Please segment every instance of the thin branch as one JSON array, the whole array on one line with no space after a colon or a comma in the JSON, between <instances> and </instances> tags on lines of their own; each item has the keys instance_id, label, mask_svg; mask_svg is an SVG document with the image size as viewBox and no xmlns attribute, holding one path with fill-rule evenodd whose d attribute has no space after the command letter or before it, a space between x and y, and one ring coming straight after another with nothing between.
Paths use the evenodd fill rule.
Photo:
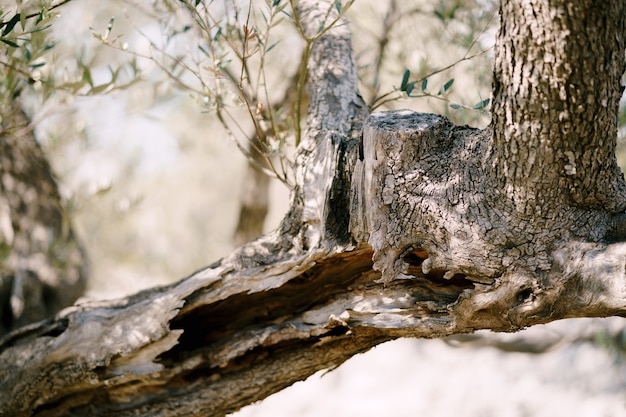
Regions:
<instances>
[{"instance_id":1,"label":"thin branch","mask_svg":"<svg viewBox=\"0 0 626 417\"><path fill-rule=\"evenodd\" d=\"M70 2L72 0L62 0L62 1L56 4L51 6L47 9L46 8L46 12L49 12L58 8ZM31 13L27 15L26 15L25 19L31 19L37 17L41 15L41 12L37 12L35 13ZM19 14L20 13L16 14L19 15Z\"/></svg>"},{"instance_id":2,"label":"thin branch","mask_svg":"<svg viewBox=\"0 0 626 417\"><path fill-rule=\"evenodd\" d=\"M468 61L476 57L484 54L493 48L493 46L489 47L489 48L482 50L475 54L467 57L467 53L461 58L454 62L444 67L435 70L415 81L416 85L431 77L446 71L454 67L464 61ZM381 96L375 99L371 105L372 110L378 108L387 103L403 98L404 94L399 91L395 90L384 94ZM445 98L430 94L425 94L424 96L435 98L447 101ZM398 95L392 98L384 99L394 94ZM408 96L412 98L423 96Z\"/></svg>"},{"instance_id":3,"label":"thin branch","mask_svg":"<svg viewBox=\"0 0 626 417\"><path fill-rule=\"evenodd\" d=\"M478 52L472 55L469 55L471 51L478 42L481 37L487 30L490 26L497 12L493 11L480 31L473 39L471 43L466 50L462 58L444 67L435 70L415 81L416 85L431 77L449 70L464 61L468 61L484 54L494 48L493 45L486 49L482 49ZM369 106L374 110L390 102L396 101L404 97L403 93L396 90L393 90L373 99ZM412 98L427 96L448 101L447 99L426 93L425 95L415 96L408 96ZM411 11L414 12L420 12L419 8ZM386 98L392 95L396 97ZM467 108L466 106L460 105L462 107Z\"/></svg>"}]
</instances>

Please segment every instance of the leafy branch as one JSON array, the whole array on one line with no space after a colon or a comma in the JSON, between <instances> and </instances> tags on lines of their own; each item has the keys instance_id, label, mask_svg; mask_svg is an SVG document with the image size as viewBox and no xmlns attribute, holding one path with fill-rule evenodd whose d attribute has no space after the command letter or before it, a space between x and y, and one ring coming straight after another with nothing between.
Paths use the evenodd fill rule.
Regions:
<instances>
[{"instance_id":1,"label":"leafy branch","mask_svg":"<svg viewBox=\"0 0 626 417\"><path fill-rule=\"evenodd\" d=\"M161 43L156 42L138 28L133 28L150 43L150 53L142 53L130 49L120 36L112 36L112 19L104 33L93 33L103 44L130 54L135 58L150 60L179 89L190 93L204 109L213 113L237 147L255 166L290 186L293 162L287 155L286 147L291 144L298 146L301 136L301 118L308 59L312 45L329 30L338 24L355 0L345 2L334 1L320 20L319 29L313 34L306 35L295 8L296 1L266 0L263 7L253 8L251 1L242 7L233 0L224 0L223 10L209 2L197 0L162 0L159 4L165 8L161 21L165 24L166 39ZM274 33L284 21L291 22L305 45L295 77L290 77L282 98L275 98L276 83L267 74L267 56L282 40ZM241 118L231 109L231 105L244 108L254 130L254 138L251 138ZM172 45L183 36L187 53L180 53L180 48ZM261 163L254 155L263 155ZM181 22L181 11L185 12Z\"/></svg>"},{"instance_id":2,"label":"leafy branch","mask_svg":"<svg viewBox=\"0 0 626 417\"><path fill-rule=\"evenodd\" d=\"M283 150L288 127L282 124L275 112L280 106L271 104L265 68L265 57L279 42L269 43L270 32L283 21L282 15L287 5L266 2L268 7L255 14L250 4L244 12L232 1L225 1L226 9L232 12L219 17L210 9L211 3L183 0L176 2L166 0L162 2L169 11L180 11L182 7L189 19L181 29L171 29L164 44L157 44L138 28L134 29L150 42L150 54L144 54L131 50L117 38L113 41L108 41L105 35L98 36L108 46L122 50L136 57L150 60L180 90L191 93L202 107L214 113L229 137L243 154L258 168L288 185L290 181L288 173L293 168ZM243 105L254 128L255 140L251 139L241 123L241 119L229 110L229 97L235 96L234 104ZM195 35L187 54L172 52L171 43L182 35L187 37ZM165 25L171 28L180 23L167 21ZM248 147L237 137L244 135L247 139ZM257 17L260 13L264 24L258 24ZM256 154L263 155L263 162L257 161ZM274 160L277 155L278 165Z\"/></svg>"},{"instance_id":3,"label":"leafy branch","mask_svg":"<svg viewBox=\"0 0 626 417\"><path fill-rule=\"evenodd\" d=\"M461 63L475 58L488 52L491 48L481 50L469 56L469 50L463 57L448 65L438 69L434 70L426 75L414 81L409 82L409 78L411 73L408 69L404 71L400 88L388 92L374 99L370 106L373 110L386 104L406 97L413 98L419 98L426 97L433 98L449 102L445 95L448 91L454 82L453 78L445 82L435 95L427 90L429 79L434 76L449 70ZM412 94L416 85L421 85L421 94ZM467 107L460 105L456 105L459 107L452 107L455 108ZM480 108L484 108L488 102Z\"/></svg>"},{"instance_id":4,"label":"leafy branch","mask_svg":"<svg viewBox=\"0 0 626 417\"><path fill-rule=\"evenodd\" d=\"M447 79L436 92L429 91L428 86L433 77L448 71L465 61L469 61L487 53L493 47L483 48L473 53L479 40L491 25L495 14L495 9L488 8L480 12L477 23L471 18L467 19L467 24L470 28L470 32L466 35L460 36L459 43L467 46L462 57L449 64L434 70L416 79L411 80L411 72L407 68L403 73L399 88L394 86L392 90L382 95L375 95L370 102L370 108L375 109L397 100L405 98L432 98L449 103L451 108L456 109L482 110L488 106L490 99L485 99L481 97L479 102L471 106L451 102L448 94L454 82L454 78ZM460 15L462 10L460 2L448 3L440 2L429 12L422 9L411 10L411 15L418 14L425 15L429 18L435 17L444 24L444 31L454 37L458 36L451 32L449 22L457 19L461 19ZM384 20L383 31L379 41L378 61L380 61L389 40L391 27L389 22L394 22L407 17L407 13L396 10L393 1ZM378 69L381 62L377 62ZM379 88L375 88L376 93Z\"/></svg>"}]
</instances>

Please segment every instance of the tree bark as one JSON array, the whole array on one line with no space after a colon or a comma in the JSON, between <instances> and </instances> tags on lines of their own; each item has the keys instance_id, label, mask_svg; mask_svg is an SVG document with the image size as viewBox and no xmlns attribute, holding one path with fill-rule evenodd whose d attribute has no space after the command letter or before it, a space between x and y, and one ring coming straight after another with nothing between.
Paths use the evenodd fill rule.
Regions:
<instances>
[{"instance_id":1,"label":"tree bark","mask_svg":"<svg viewBox=\"0 0 626 417\"><path fill-rule=\"evenodd\" d=\"M601 6L590 0L574 2L563 0L553 1L533 0L522 5L518 2L502 2L500 9L501 20L494 74L493 127L494 142L490 152L493 182L513 196L517 210L531 216L544 217L546 205L553 211L565 204L617 213L625 210L626 186L614 155L617 136L617 118L619 103L623 90L621 83L625 67L625 6L623 1L608 1Z\"/></svg>"},{"instance_id":2,"label":"tree bark","mask_svg":"<svg viewBox=\"0 0 626 417\"><path fill-rule=\"evenodd\" d=\"M370 115L358 94L355 68L347 25L337 25L315 42L309 61L309 110L307 132L297 153L298 168L292 206L278 231L236 249L230 256L171 286L151 289L121 300L77 306L64 310L57 318L9 334L0 343L0 415L23 416L188 416L225 415L323 369L332 368L379 343L398 337L440 337L483 329L508 332L566 317L626 315L625 244L619 232L625 180L617 174L614 154L616 101L617 73L623 70L624 1L611 2L607 12L592 10L591 3L517 0L501 5L502 23L496 50L493 126L483 131L453 125L442 116L399 111ZM334 2L300 1L297 8L305 33L310 37L336 14ZM580 47L569 47L570 40L577 45L603 45L602 65L589 64L579 76ZM600 108L587 109L580 117L571 101L597 97ZM521 24L539 31L535 43ZM565 110L567 123L554 124ZM553 51L549 67L542 62Z\"/></svg>"}]
</instances>

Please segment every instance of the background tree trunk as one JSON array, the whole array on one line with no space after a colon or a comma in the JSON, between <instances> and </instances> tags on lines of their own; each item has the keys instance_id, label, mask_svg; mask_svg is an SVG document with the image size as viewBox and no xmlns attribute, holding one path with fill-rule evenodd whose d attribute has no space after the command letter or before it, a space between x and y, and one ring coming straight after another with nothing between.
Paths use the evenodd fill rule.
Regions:
<instances>
[{"instance_id":1,"label":"background tree trunk","mask_svg":"<svg viewBox=\"0 0 626 417\"><path fill-rule=\"evenodd\" d=\"M265 158L259 148L265 146L265 142L256 138L251 140L251 144L249 148L250 157L254 159L254 162L248 161L243 181L241 193L241 203L237 225L233 236L233 240L236 246L252 241L262 235L264 224L269 208L269 203L270 177L257 166L266 166Z\"/></svg>"},{"instance_id":2,"label":"background tree trunk","mask_svg":"<svg viewBox=\"0 0 626 417\"><path fill-rule=\"evenodd\" d=\"M276 128L266 110L259 113L259 120L255 121L256 129L249 141L248 156L248 162L242 186L242 192L241 205L238 220L233 239L236 246L242 245L255 239L263 234L264 223L269 209L270 195L270 181L272 173L276 175L281 179L285 172L272 172L272 170L282 166L284 162L272 162L272 159L282 158L282 155L274 156L269 148L269 137L276 134ZM299 99L305 100L309 98L305 93L303 97L297 97L297 85L300 73L296 72L291 77L282 97L275 106L274 114L289 108L289 113L294 114L296 106L295 102ZM248 98L248 102L256 102L258 98Z\"/></svg>"},{"instance_id":3,"label":"background tree trunk","mask_svg":"<svg viewBox=\"0 0 626 417\"><path fill-rule=\"evenodd\" d=\"M0 341L0 368L7 370L0 380L0 409L5 415L80 416L189 416L224 415L323 369L334 367L353 355L396 337L439 337L485 329L510 331L566 317L626 315L625 243L604 241L624 197L601 194L623 188L623 177L611 177L612 160L602 167L593 162L593 151L612 157L613 138L585 138L581 146L571 132L586 131L600 136L600 127L587 127L592 118L569 118L570 125L555 125L550 111L544 119L517 113L516 94L549 86L563 84L559 68L573 73L578 57L555 32L551 36L559 47L554 63L526 86L516 71L509 75L505 61L538 74L536 54L525 54L523 48L552 48L549 37L540 45L515 44L528 36L518 26L523 7L524 24L546 29L561 21L577 27L576 19L592 12L571 2L523 2L517 0L502 5L502 28L498 41L493 127L483 131L455 126L441 116L400 111L369 115L357 92L356 74L347 25L339 25L324 33L314 44L309 62L309 107L307 130L297 154L298 169L292 207L277 231L239 248L226 258L171 286L148 290L124 299L67 308L57 318L10 334ZM299 1L297 9L304 33L310 38L336 16L335 2ZM569 33L592 44L607 33L624 34L623 14L614 20L611 14L586 20L585 31ZM598 197L591 201L588 193L563 192L579 178L595 178ZM588 77L606 88L615 88L612 76L592 65ZM603 56L608 68L624 68L623 43L618 51ZM532 170L546 170L544 177L532 174L523 182L524 165L512 167L510 160L531 165ZM565 158L531 154L531 144ZM527 120L533 121L530 135L514 127ZM521 109L536 110L531 99L521 96ZM606 121L616 103L607 101ZM548 93L550 100L568 100ZM583 97L596 93L575 91Z\"/></svg>"},{"instance_id":4,"label":"background tree trunk","mask_svg":"<svg viewBox=\"0 0 626 417\"><path fill-rule=\"evenodd\" d=\"M51 317L63 308L73 303L84 292L87 275L87 262L81 246L76 240L69 221L61 204L61 197L47 161L33 134L33 129L17 101L9 114L4 114L0 139L0 243L2 252L0 266L1 275L0 290L0 335L27 324Z\"/></svg>"}]
</instances>

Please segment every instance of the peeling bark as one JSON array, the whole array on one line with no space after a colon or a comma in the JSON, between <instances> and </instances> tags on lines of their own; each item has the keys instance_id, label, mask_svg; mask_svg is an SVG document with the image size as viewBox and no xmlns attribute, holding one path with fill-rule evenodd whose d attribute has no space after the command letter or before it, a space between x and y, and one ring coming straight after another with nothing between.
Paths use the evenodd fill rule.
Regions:
<instances>
[{"instance_id":1,"label":"peeling bark","mask_svg":"<svg viewBox=\"0 0 626 417\"><path fill-rule=\"evenodd\" d=\"M23 416L219 416L261 399L321 369L331 368L379 343L398 337L440 337L486 329L509 332L567 317L626 315L626 245L615 231L622 227L623 177L615 172L611 118L616 104L608 98L606 113L599 109L600 126L592 117L570 117L569 124L554 124L572 98L559 96L564 71L572 71L564 79L577 80L576 69L566 61L579 59L579 51L555 33L532 45L519 19L537 29L540 22L555 31L567 26L578 46L584 37L600 42L609 32L622 39L624 2L612 2L607 15L575 2L510 1L502 6L503 25L498 39L493 126L483 131L454 125L441 116L400 111L369 115L358 93L347 25L339 25L321 36L310 53L308 129L297 155L298 168L292 206L278 231L238 248L230 256L171 286L148 290L121 300L70 307L54 319L21 329L0 340L0 403L0 415ZM625 65L621 40L602 56L611 75L591 64L585 77L601 79L602 89L616 88L614 72ZM322 19L333 19L334 4L301 0L297 8L307 34L316 33ZM536 67L537 58L552 50L556 65ZM570 93L593 98L589 83L582 83ZM518 78L518 66L533 69L527 78ZM584 32L576 32L579 14L587 25ZM581 187L578 181L591 181L594 190ZM545 98L550 108L537 113ZM600 166L596 153L606 158ZM584 139L571 133L584 132Z\"/></svg>"}]
</instances>

